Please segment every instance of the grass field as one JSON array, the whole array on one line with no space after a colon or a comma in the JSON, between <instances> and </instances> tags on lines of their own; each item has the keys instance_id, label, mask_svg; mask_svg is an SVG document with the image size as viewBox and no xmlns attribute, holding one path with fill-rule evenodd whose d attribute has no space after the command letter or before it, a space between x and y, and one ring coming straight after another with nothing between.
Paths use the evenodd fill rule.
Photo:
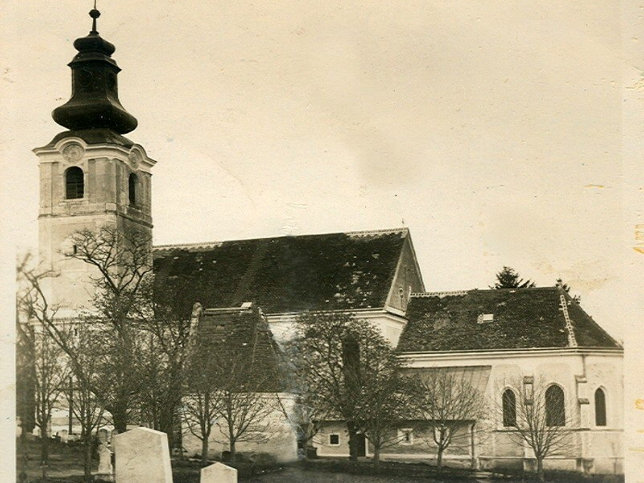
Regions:
<instances>
[{"instance_id":1,"label":"grass field","mask_svg":"<svg viewBox=\"0 0 644 483\"><path fill-rule=\"evenodd\" d=\"M447 468L439 474L433 466L417 463L382 462L380 468L375 469L369 460L350 462L346 459L331 459L321 458L301 462L290 465L255 466L249 463L237 463L240 482L273 483L298 483L302 482L321 483L355 482L360 483L377 483L459 481L486 481L490 482L531 481L531 475L507 475L461 469ZM50 455L47 467L47 481L54 483L61 482L83 482L83 455L81 446L69 445L52 440L50 444ZM20 442L17 447L17 472L18 476L24 469L27 483L42 482L42 469L40 465L40 441L31 436L26 443L26 459L22 458ZM174 483L199 483L200 463L196 461L184 460L172 460ZM592 483L603 482L619 483L625 480L620 476L585 476L575 473L554 473L547 475L547 481ZM98 461L94 460L92 470L97 471Z\"/></svg>"}]
</instances>

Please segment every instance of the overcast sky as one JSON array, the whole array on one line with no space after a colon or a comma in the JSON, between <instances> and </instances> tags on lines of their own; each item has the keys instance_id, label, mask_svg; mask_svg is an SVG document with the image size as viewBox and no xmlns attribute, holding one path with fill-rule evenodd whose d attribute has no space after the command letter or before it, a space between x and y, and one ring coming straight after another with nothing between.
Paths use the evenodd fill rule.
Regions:
<instances>
[{"instance_id":1,"label":"overcast sky","mask_svg":"<svg viewBox=\"0 0 644 483\"><path fill-rule=\"evenodd\" d=\"M641 11L622 9L615 2L507 1L392 2L388 1L290 1L268 2L99 0L99 33L118 48L113 56L123 70L119 75L119 96L126 109L140 120L138 129L128 135L158 161L153 173L154 238L157 244L206 241L409 226L428 291L486 288L504 264L542 285L552 285L559 276L569 283L587 311L613 335L622 339L626 325L636 323L636 311L625 308L632 293L634 225L640 214L626 208L636 190L623 154L636 150L638 141L622 142L634 128L623 125L624 109L642 109L641 57L632 57L637 41L620 23ZM69 99L72 40L89 33L91 1L3 1L3 67L2 162L11 182L5 194L5 234L21 246L37 245L37 160L31 149L48 143L62 128L54 123L49 112Z\"/></svg>"}]
</instances>

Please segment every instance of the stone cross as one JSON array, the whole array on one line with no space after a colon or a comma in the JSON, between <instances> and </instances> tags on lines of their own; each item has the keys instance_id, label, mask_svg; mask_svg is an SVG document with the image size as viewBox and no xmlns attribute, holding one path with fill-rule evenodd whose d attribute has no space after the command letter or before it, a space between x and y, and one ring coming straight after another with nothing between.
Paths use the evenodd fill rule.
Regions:
<instances>
[{"instance_id":1,"label":"stone cross","mask_svg":"<svg viewBox=\"0 0 644 483\"><path fill-rule=\"evenodd\" d=\"M237 483L237 470L221 463L215 463L201 469L200 478L200 483Z\"/></svg>"},{"instance_id":2,"label":"stone cross","mask_svg":"<svg viewBox=\"0 0 644 483\"><path fill-rule=\"evenodd\" d=\"M115 455L115 482L120 483L172 483L172 474L168 444L167 434L147 428L139 427L123 433L113 436L113 444Z\"/></svg>"}]
</instances>

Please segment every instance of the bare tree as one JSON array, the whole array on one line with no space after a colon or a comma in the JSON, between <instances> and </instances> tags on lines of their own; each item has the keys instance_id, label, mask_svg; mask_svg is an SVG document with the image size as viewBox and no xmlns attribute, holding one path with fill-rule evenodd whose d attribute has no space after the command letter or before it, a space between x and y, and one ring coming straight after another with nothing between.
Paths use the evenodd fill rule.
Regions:
<instances>
[{"instance_id":1,"label":"bare tree","mask_svg":"<svg viewBox=\"0 0 644 483\"><path fill-rule=\"evenodd\" d=\"M266 372L253 361L248 359L246 351L229 350L211 354L216 380L216 393L217 407L216 414L220 421L218 425L221 438L216 432L215 436L221 442L228 444L231 461L236 461L236 443L247 442L263 443L269 439L274 425L273 417L278 410L278 406L274 391L268 388L274 385L276 375Z\"/></svg>"},{"instance_id":2,"label":"bare tree","mask_svg":"<svg viewBox=\"0 0 644 483\"><path fill-rule=\"evenodd\" d=\"M106 226L93 230L82 230L72 235L68 245L75 247L64 255L95 267L91 279L94 289L93 301L89 307L80 308L76 320L92 327L93 338L101 343L95 344L95 369L104 375L88 382L77 377L77 384L90 384L89 388L109 413L117 431L124 432L130 419L142 415L156 429L166 432L171 445L177 410L181 401L183 374L191 324L190 308L186 311L178 299L185 291L177 290L176 283L160 286L155 284L152 270L151 241L148 235L135 229ZM75 373L83 374L78 361L82 357L53 316L40 318L46 330L68 356ZM54 274L48 273L39 274L29 273L30 283L38 299L46 305L46 298L41 286L42 279Z\"/></svg>"},{"instance_id":3,"label":"bare tree","mask_svg":"<svg viewBox=\"0 0 644 483\"><path fill-rule=\"evenodd\" d=\"M109 377L97 393L101 395L118 431L122 433L135 412L154 428L167 433L170 446L174 444L174 430L181 399L189 343L193 327L190 307L185 305L186 291L181 280L167 281L163 284L155 283L152 265L151 242L149 235L132 228L120 229L112 227L103 227L95 231L84 230L73 235L71 241L75 249L66 255L95 267L96 274L92 279L96 293L90 315L92 324L102 326L104 367Z\"/></svg>"},{"instance_id":4,"label":"bare tree","mask_svg":"<svg viewBox=\"0 0 644 483\"><path fill-rule=\"evenodd\" d=\"M93 387L93 392L102 399L105 407L111 414L115 428L120 432L125 431L132 412L137 403L141 383L138 362L143 347L138 324L142 318L150 318L154 312L149 297L152 281L151 239L148 235L134 229L120 229L110 226L103 226L96 230L83 230L71 235L70 243L75 249L64 254L69 258L79 260L95 268L95 274L91 278L95 291L92 307L87 308L89 313L83 318L95 327L95 334L100 334L102 341L101 366L106 377ZM68 346L67 352L74 352Z\"/></svg>"},{"instance_id":5,"label":"bare tree","mask_svg":"<svg viewBox=\"0 0 644 483\"><path fill-rule=\"evenodd\" d=\"M419 376L417 383L417 414L420 419L428 423L432 431L432 437L437 453L437 465L439 472L442 468L443 454L459 437L457 432L465 426L470 426L484 416L486 407L484 397L478 390L471 379L467 377L465 373L448 368L435 368Z\"/></svg>"},{"instance_id":6,"label":"bare tree","mask_svg":"<svg viewBox=\"0 0 644 483\"><path fill-rule=\"evenodd\" d=\"M48 438L48 425L53 407L61 400L71 376L75 381L72 395L68 393L67 402L81 427L81 438L84 448L84 471L86 481L92 481L91 469L92 461L92 434L102 419L103 401L97 397L103 387L109 383L109 367L105 363L105 346L104 327L82 318L75 320L57 320L56 315L58 308L49 304L43 288L43 281L56 275L49 271L40 271L30 265L28 256L18 266L18 276L22 288L19 292L18 306L28 322L19 324L22 336L32 341L36 389L37 424L40 428L43 445L43 479L46 466L46 446Z\"/></svg>"},{"instance_id":7,"label":"bare tree","mask_svg":"<svg viewBox=\"0 0 644 483\"><path fill-rule=\"evenodd\" d=\"M211 356L212 347L205 340L204 343L195 343L190 352L186 370L186 393L183 399L182 412L182 418L189 432L200 440L202 444L201 453L201 461L205 465L208 459L209 445L209 440L216 421L220 412L222 401L220 397L218 376L220 371L217 367L217 359Z\"/></svg>"},{"instance_id":8,"label":"bare tree","mask_svg":"<svg viewBox=\"0 0 644 483\"><path fill-rule=\"evenodd\" d=\"M95 346L101 349L93 355L98 361L96 367L104 376L100 378L85 379L81 364L81 355L68 335L69 326L55 317L57 307L50 306L43 288L43 280L55 276L54 272L28 269L24 263L19 266L19 274L28 288L28 298L25 303L31 306L30 318L37 320L52 339L67 355L78 384L88 385L89 389L101 400L104 407L111 413L115 427L120 432L125 431L129 414L135 403L140 385L136 362L142 346L135 320L150 313L150 307L143 296L145 287L150 285L151 270L149 240L143 235L134 231L120 232L112 227L103 227L96 231L84 230L73 235L71 241L75 249L65 255L96 267L96 273L92 278L96 291L92 307L79 312L76 321L91 326L93 337L101 342Z\"/></svg>"},{"instance_id":9,"label":"bare tree","mask_svg":"<svg viewBox=\"0 0 644 483\"><path fill-rule=\"evenodd\" d=\"M45 330L45 325L55 317L57 308L49 306L40 289L40 281L51 274L44 272L39 274L31 265L31 258L28 254L19 262L17 272L19 288L17 296L17 325L19 345L17 350L22 351L21 358L26 365L23 369L29 377L29 381L33 384L33 391L35 415L34 421L40 432L42 478L46 479L48 460L49 427L53 410L63 395L65 386L70 370L65 354ZM27 415L23 413L23 425L26 421ZM23 401L24 406L28 405L27 401Z\"/></svg>"},{"instance_id":10,"label":"bare tree","mask_svg":"<svg viewBox=\"0 0 644 483\"><path fill-rule=\"evenodd\" d=\"M74 348L74 352L77 362L74 373L77 383L74 388L73 397L68 402L76 419L81 427L80 439L83 445L84 477L86 482L93 482L92 469L92 452L95 432L103 420L104 410L102 402L91 389L98 385L97 380L104 376L100 366L101 360L95 356L99 350L100 338L96 338L95 327L82 323L75 323L69 332L70 339L67 343Z\"/></svg>"},{"instance_id":11,"label":"bare tree","mask_svg":"<svg viewBox=\"0 0 644 483\"><path fill-rule=\"evenodd\" d=\"M501 415L505 426L513 429L507 433L513 441L522 446L526 444L533 452L536 460L538 477L540 481L544 481L543 460L550 455L566 448L572 444L572 421L566 409L566 403L563 390L558 385L547 385L541 380L535 382L533 377L529 376L511 381L508 385L513 388L504 390L501 400L496 402L496 408Z\"/></svg>"},{"instance_id":12,"label":"bare tree","mask_svg":"<svg viewBox=\"0 0 644 483\"><path fill-rule=\"evenodd\" d=\"M188 394L184 398L182 416L189 432L200 440L202 444L201 453L201 461L204 465L208 462L209 445L209 441L211 434L219 413L219 402L217 391L213 388L192 386L193 388L188 390Z\"/></svg>"},{"instance_id":13,"label":"bare tree","mask_svg":"<svg viewBox=\"0 0 644 483\"><path fill-rule=\"evenodd\" d=\"M378 352L379 360L373 360L363 368L362 393L360 397L363 416L363 432L373 447L374 451L373 460L374 466L379 467L380 454L383 449L400 443L402 439L397 430L405 421L409 421L412 416L415 399L409 378L403 377L400 372L400 364L394 352L384 349Z\"/></svg>"},{"instance_id":14,"label":"bare tree","mask_svg":"<svg viewBox=\"0 0 644 483\"><path fill-rule=\"evenodd\" d=\"M296 336L289 346L290 355L302 397L318 416L344 420L349 436L350 458L356 460L358 452L358 433L369 431L373 440L379 440L377 444L381 445L387 418L386 407L390 407L391 401L397 397L394 384L386 384L380 393L376 393L375 381L384 382L388 377L390 383L395 380L396 366L391 348L379 332L365 321L357 319L351 314L343 312L312 312L301 315L297 320Z\"/></svg>"},{"instance_id":15,"label":"bare tree","mask_svg":"<svg viewBox=\"0 0 644 483\"><path fill-rule=\"evenodd\" d=\"M186 379L193 381L199 380L206 375L197 372L204 367L191 366L191 354L195 347L196 330L201 312L201 305L197 303L192 310L185 302L191 294L185 294L185 283L181 279L162 284L154 284L149 288L150 292L146 297L152 306L152 312L140 320L140 327L146 343L140 354L140 366L141 385L139 392L140 408L145 418L154 428L167 433L170 446L174 446L174 430L180 423L181 413L180 409L184 392L189 385L185 384Z\"/></svg>"},{"instance_id":16,"label":"bare tree","mask_svg":"<svg viewBox=\"0 0 644 483\"><path fill-rule=\"evenodd\" d=\"M186 353L188 373L183 404L183 416L189 431L202 441L202 459L206 461L210 439L227 445L232 461L236 458L238 443L247 442L263 443L273 434L279 410L279 400L278 393L282 386L279 367L279 352L272 339L265 321L257 307L235 310L228 315L234 319L220 323L207 323L201 326L196 326L200 319L200 305L196 304Z\"/></svg>"}]
</instances>

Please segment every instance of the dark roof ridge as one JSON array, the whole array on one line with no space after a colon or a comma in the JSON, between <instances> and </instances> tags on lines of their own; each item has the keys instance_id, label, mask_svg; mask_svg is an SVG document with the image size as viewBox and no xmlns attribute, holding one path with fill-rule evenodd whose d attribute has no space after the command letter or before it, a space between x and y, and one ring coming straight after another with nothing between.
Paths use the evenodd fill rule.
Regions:
<instances>
[{"instance_id":1,"label":"dark roof ridge","mask_svg":"<svg viewBox=\"0 0 644 483\"><path fill-rule=\"evenodd\" d=\"M189 249L205 249L219 246L224 243L235 241L252 241L276 239L299 238L337 235L344 234L350 236L369 236L376 235L395 234L399 233L405 237L409 236L409 227L401 227L399 228L368 230L364 230L340 232L330 232L294 235L286 235L251 238L233 239L214 241L171 244L165 244L153 246L153 250L165 250L180 249L184 248Z\"/></svg>"},{"instance_id":2,"label":"dark roof ridge","mask_svg":"<svg viewBox=\"0 0 644 483\"><path fill-rule=\"evenodd\" d=\"M418 354L446 355L453 354L473 354L491 352L495 353L514 352L542 352L559 351L578 352L598 350L610 352L623 352L623 346L614 347L598 346L579 346L575 347L565 346L548 346L538 347L497 348L467 349L441 350L398 350L397 356L410 356Z\"/></svg>"},{"instance_id":3,"label":"dark roof ridge","mask_svg":"<svg viewBox=\"0 0 644 483\"><path fill-rule=\"evenodd\" d=\"M471 293L494 292L513 292L520 291L555 290L560 288L556 286L544 286L540 287L512 288L503 288L497 289L493 288L481 289L477 288L460 290L444 291L438 291L416 292L412 293L410 297L415 297L419 298L423 297L444 296L451 296L466 295Z\"/></svg>"}]
</instances>

